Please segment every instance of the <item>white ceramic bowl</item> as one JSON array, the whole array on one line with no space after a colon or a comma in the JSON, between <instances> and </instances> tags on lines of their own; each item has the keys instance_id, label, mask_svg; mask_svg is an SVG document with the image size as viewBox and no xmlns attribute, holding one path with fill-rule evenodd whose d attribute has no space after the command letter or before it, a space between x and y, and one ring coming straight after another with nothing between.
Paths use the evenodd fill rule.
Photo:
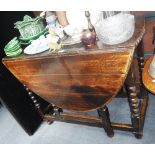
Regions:
<instances>
[{"instance_id":1,"label":"white ceramic bowl","mask_svg":"<svg viewBox=\"0 0 155 155\"><path fill-rule=\"evenodd\" d=\"M118 14L116 15L115 15L105 19L101 19L103 20L96 26L96 30L98 37L103 43L111 45L122 43L130 39L132 36L134 32L135 24L134 16L130 14Z\"/></svg>"}]
</instances>

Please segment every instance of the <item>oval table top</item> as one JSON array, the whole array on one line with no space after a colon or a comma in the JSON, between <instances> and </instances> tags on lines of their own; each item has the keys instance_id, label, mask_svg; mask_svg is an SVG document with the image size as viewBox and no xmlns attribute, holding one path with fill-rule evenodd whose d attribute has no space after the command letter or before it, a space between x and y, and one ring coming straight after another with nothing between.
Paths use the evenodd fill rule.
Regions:
<instances>
[{"instance_id":1,"label":"oval table top","mask_svg":"<svg viewBox=\"0 0 155 155\"><path fill-rule=\"evenodd\" d=\"M4 65L13 73L16 78L24 84L30 89L38 95L47 101L61 108L73 111L88 111L97 109L102 107L109 103L112 99L116 95L123 85L130 67L133 57L135 48L143 37L145 30L145 26L144 19L138 19L136 23L135 31L133 37L128 41L124 43L116 45L111 46L105 45L100 42L97 43L97 46L90 50L86 50L81 46L78 47L74 46L69 46L64 48L64 52L59 53L49 53L48 51L40 54L34 55L27 55L23 54L18 57L14 58L4 58L3 61Z\"/></svg>"}]
</instances>

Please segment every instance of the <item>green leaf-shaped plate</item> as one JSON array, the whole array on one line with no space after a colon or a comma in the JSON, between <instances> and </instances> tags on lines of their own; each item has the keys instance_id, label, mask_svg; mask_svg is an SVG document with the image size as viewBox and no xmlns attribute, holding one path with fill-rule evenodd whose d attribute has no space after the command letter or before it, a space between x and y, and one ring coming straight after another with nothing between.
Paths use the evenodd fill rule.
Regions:
<instances>
[{"instance_id":1,"label":"green leaf-shaped plate","mask_svg":"<svg viewBox=\"0 0 155 155\"><path fill-rule=\"evenodd\" d=\"M28 43L28 42L30 43L32 40L35 40L38 39L41 35L45 35L48 34L48 28L45 28L44 30L37 34L37 35L28 38L22 38L21 36L19 38L22 41L22 43ZM29 41L30 41L30 42Z\"/></svg>"}]
</instances>

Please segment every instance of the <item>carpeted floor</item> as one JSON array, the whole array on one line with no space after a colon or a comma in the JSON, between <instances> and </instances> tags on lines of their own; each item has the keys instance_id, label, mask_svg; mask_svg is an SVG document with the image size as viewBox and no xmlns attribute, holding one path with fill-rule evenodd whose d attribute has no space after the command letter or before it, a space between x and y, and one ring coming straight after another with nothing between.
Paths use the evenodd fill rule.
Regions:
<instances>
[{"instance_id":1,"label":"carpeted floor","mask_svg":"<svg viewBox=\"0 0 155 155\"><path fill-rule=\"evenodd\" d=\"M78 125L66 123L58 122L54 122L53 124L49 125L47 123L43 123L33 136L28 136L24 131L18 124L4 106L0 110L0 143L3 144L121 144L126 143L124 144L134 143L132 144L139 143L144 143L146 144L151 143L155 143L155 96L154 96L150 94L149 97L149 104L146 116L145 124L144 129L144 134L143 138L139 140L135 138L133 134L128 132L119 131L115 130L115 134L113 138L109 138L106 134L102 128L92 127L87 126L83 125ZM128 104L126 99L114 99L110 105L109 103L109 108L111 119L112 121L129 123L130 121L130 114Z\"/></svg>"}]
</instances>

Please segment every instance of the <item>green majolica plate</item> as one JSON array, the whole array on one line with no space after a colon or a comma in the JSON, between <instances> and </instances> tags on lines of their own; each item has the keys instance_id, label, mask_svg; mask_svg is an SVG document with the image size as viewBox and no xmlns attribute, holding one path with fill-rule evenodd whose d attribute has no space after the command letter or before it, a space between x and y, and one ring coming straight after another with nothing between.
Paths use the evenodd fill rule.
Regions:
<instances>
[{"instance_id":1,"label":"green majolica plate","mask_svg":"<svg viewBox=\"0 0 155 155\"><path fill-rule=\"evenodd\" d=\"M34 40L30 40L26 41L20 41L20 44L23 45L28 45Z\"/></svg>"},{"instance_id":2,"label":"green majolica plate","mask_svg":"<svg viewBox=\"0 0 155 155\"><path fill-rule=\"evenodd\" d=\"M15 37L10 41L9 42L4 48L4 50L10 50L14 48L19 45L19 39L18 41L17 37Z\"/></svg>"},{"instance_id":3,"label":"green majolica plate","mask_svg":"<svg viewBox=\"0 0 155 155\"><path fill-rule=\"evenodd\" d=\"M23 50L20 48L20 49L14 52L10 52L10 53L5 52L5 54L9 57L15 57L21 54Z\"/></svg>"},{"instance_id":4,"label":"green majolica plate","mask_svg":"<svg viewBox=\"0 0 155 155\"><path fill-rule=\"evenodd\" d=\"M18 44L17 45L11 48L5 48L4 51L7 52L12 52L16 51L22 47L20 46L22 45Z\"/></svg>"}]
</instances>

